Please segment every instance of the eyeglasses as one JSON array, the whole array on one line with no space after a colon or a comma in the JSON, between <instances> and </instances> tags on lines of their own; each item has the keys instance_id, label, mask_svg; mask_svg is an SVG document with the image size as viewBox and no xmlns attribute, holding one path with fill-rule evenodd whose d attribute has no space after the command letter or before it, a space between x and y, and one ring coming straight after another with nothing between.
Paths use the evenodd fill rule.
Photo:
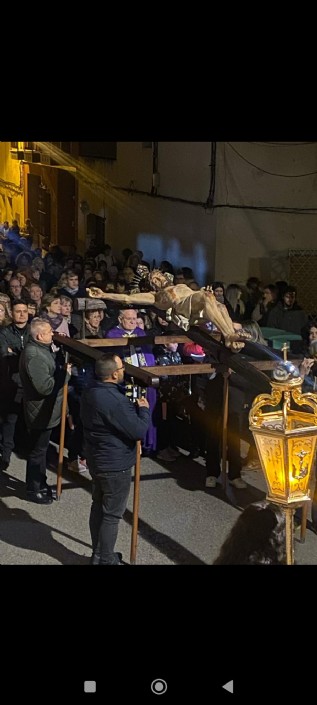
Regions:
<instances>
[{"instance_id":1,"label":"eyeglasses","mask_svg":"<svg viewBox=\"0 0 317 705\"><path fill-rule=\"evenodd\" d=\"M122 367L117 367L115 371L122 370L120 369L125 369L125 365L120 366Z\"/></svg>"}]
</instances>

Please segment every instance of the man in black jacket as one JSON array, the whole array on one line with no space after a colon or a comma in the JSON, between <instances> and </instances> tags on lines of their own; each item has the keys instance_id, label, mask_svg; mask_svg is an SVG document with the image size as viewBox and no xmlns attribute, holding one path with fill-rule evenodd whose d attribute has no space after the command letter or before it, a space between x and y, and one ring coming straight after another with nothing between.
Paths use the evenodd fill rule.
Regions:
<instances>
[{"instance_id":1,"label":"man in black jacket","mask_svg":"<svg viewBox=\"0 0 317 705\"><path fill-rule=\"evenodd\" d=\"M290 285L285 288L282 300L277 303L269 312L267 319L267 326L280 329L300 335L302 334L302 330L308 322L308 316L302 308L297 302L297 290L295 286ZM291 349L295 351L296 345L291 345Z\"/></svg>"},{"instance_id":2,"label":"man in black jacket","mask_svg":"<svg viewBox=\"0 0 317 705\"><path fill-rule=\"evenodd\" d=\"M118 355L105 354L95 363L95 373L97 380L84 390L81 400L81 418L84 430L85 448L89 469L93 479L92 490L92 504L89 522L93 552L91 561L93 565L121 564L121 555L114 551L120 521L126 508L130 489L131 477L131 469L136 459L136 441L143 439L150 423L149 405L147 400L142 398L136 400L137 407L124 395L124 390L120 388L124 377L124 365Z\"/></svg>"},{"instance_id":3,"label":"man in black jacket","mask_svg":"<svg viewBox=\"0 0 317 705\"><path fill-rule=\"evenodd\" d=\"M18 418L23 416L22 411L22 385L19 374L19 360L21 352L25 346L29 338L28 310L27 303L21 300L14 300L12 303L12 318L13 322L0 330L0 374L1 396L1 405L0 410L3 421L2 426L2 458L0 462L0 471L4 471L9 467L11 455L15 445L14 437ZM20 438L21 445L25 445L25 439Z\"/></svg>"}]
</instances>

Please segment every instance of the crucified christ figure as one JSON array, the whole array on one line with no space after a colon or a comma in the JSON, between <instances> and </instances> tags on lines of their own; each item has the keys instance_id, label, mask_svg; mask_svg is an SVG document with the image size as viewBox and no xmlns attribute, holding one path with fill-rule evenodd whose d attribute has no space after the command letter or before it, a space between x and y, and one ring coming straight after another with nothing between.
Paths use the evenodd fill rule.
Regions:
<instances>
[{"instance_id":1,"label":"crucified christ figure","mask_svg":"<svg viewBox=\"0 0 317 705\"><path fill-rule=\"evenodd\" d=\"M159 270L154 270L147 275L147 281L152 291L128 294L116 294L111 292L105 293L101 289L94 287L86 289L88 295L93 298L106 299L124 304L151 305L159 309L170 312L170 319L185 331L189 330L190 326L212 321L222 333L225 341L225 345L234 351L238 351L245 346L242 338L250 337L242 331L236 332L225 306L217 301L211 288L207 287L196 291L192 290L185 284L171 285L170 277Z\"/></svg>"}]
</instances>

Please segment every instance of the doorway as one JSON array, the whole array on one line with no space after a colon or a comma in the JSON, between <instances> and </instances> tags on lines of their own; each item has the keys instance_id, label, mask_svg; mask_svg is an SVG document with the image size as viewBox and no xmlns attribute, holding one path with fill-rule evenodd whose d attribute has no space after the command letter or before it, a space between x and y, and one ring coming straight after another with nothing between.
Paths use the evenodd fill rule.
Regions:
<instances>
[{"instance_id":1,"label":"doorway","mask_svg":"<svg viewBox=\"0 0 317 705\"><path fill-rule=\"evenodd\" d=\"M87 244L88 249L91 239L94 239L96 245L99 250L104 246L105 242L105 219L90 212L87 217L87 232L86 236Z\"/></svg>"}]
</instances>

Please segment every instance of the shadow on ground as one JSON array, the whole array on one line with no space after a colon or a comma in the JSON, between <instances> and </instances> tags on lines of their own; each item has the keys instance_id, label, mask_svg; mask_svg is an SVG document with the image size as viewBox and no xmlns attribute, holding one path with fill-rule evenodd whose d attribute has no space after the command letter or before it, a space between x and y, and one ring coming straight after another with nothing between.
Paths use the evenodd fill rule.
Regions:
<instances>
[{"instance_id":1,"label":"shadow on ground","mask_svg":"<svg viewBox=\"0 0 317 705\"><path fill-rule=\"evenodd\" d=\"M64 565L83 565L89 563L89 558L73 551L54 538L53 534L60 536L62 540L74 542L90 550L90 545L69 534L62 531L53 526L34 519L26 510L17 508L10 508L0 499L0 541L22 550L38 552L42 555L47 555ZM2 497L15 496L25 500L25 485L20 481L9 476L1 479L0 491ZM47 505L44 510L49 521L49 514L52 505Z\"/></svg>"},{"instance_id":2,"label":"shadow on ground","mask_svg":"<svg viewBox=\"0 0 317 705\"><path fill-rule=\"evenodd\" d=\"M224 488L221 476L215 489L205 487L206 471L205 466L189 458L188 456L183 455L171 463L160 462L170 473L172 477L176 479L178 485L184 489L191 492L198 491L204 491L222 501L239 509L244 509L250 504L265 498L265 492L255 487L249 483L246 489L238 490L229 485L228 478L226 484L226 488Z\"/></svg>"},{"instance_id":3,"label":"shadow on ground","mask_svg":"<svg viewBox=\"0 0 317 705\"><path fill-rule=\"evenodd\" d=\"M139 519L138 526L138 533L143 539L154 546L159 549L161 553L177 564L190 565L205 565L207 564L170 537L163 533L155 529L142 519ZM131 511L127 509L124 515L124 520L132 526L132 522L133 516Z\"/></svg>"}]
</instances>

